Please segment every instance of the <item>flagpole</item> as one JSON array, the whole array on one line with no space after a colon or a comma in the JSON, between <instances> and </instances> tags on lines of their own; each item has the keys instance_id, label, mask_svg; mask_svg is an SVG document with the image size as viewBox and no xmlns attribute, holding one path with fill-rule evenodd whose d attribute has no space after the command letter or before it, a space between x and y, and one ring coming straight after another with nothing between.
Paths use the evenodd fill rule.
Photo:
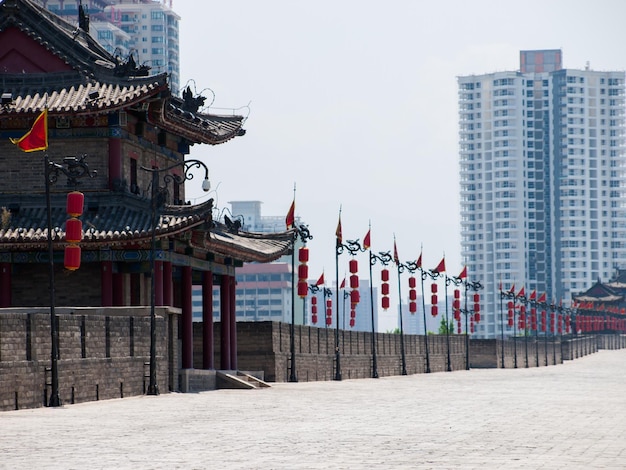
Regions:
<instances>
[{"instance_id":1,"label":"flagpole","mask_svg":"<svg viewBox=\"0 0 626 470\"><path fill-rule=\"evenodd\" d=\"M504 370L505 367L504 352L504 332L503 309L503 305L504 293L502 289L502 285L501 280L499 284L500 290L500 304L501 336L501 366Z\"/></svg>"}]
</instances>

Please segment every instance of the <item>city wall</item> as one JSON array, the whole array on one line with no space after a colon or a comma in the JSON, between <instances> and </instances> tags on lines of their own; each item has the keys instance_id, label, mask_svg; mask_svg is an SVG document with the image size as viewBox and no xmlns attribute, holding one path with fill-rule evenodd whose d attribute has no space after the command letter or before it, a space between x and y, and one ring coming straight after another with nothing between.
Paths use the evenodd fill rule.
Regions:
<instances>
[{"instance_id":1,"label":"city wall","mask_svg":"<svg viewBox=\"0 0 626 470\"><path fill-rule=\"evenodd\" d=\"M149 308L140 307L81 308L56 308L59 325L58 379L61 402L65 404L145 394L149 372L150 326ZM13 308L0 311L0 411L44 406L50 394L51 337L49 308L25 309ZM556 364L594 353L599 349L626 348L626 335L594 335L545 341L520 338L514 340L470 340L470 367L530 367ZM436 335L422 336L375 333L378 376L382 377L402 374L401 342L403 338L407 374L426 373L426 339L431 372L447 371L449 354L450 370L466 369L466 341L463 335ZM238 370L262 371L266 381L288 381L290 377L291 357L290 324L272 322L241 323L237 324ZM294 325L295 370L298 381L331 380L335 378L335 329ZM157 369L157 383L161 393L180 390L180 347L179 328L180 308L157 307L156 337ZM368 378L372 376L372 334L367 332L339 331L341 375L343 379ZM194 325L194 367L202 368L202 323ZM220 367L220 323L214 325L214 365Z\"/></svg>"}]
</instances>

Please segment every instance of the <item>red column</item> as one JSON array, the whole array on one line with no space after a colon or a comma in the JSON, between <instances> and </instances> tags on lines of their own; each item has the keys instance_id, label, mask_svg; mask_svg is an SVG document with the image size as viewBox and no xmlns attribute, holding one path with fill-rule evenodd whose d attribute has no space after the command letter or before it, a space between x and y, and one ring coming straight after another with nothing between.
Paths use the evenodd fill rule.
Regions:
<instances>
[{"instance_id":1,"label":"red column","mask_svg":"<svg viewBox=\"0 0 626 470\"><path fill-rule=\"evenodd\" d=\"M163 262L163 305L169 306L173 306L173 285L172 270L172 266L171 262Z\"/></svg>"},{"instance_id":2,"label":"red column","mask_svg":"<svg viewBox=\"0 0 626 470\"><path fill-rule=\"evenodd\" d=\"M237 336L236 313L236 278L233 276L229 276L230 283L230 353L231 369L237 370Z\"/></svg>"},{"instance_id":3,"label":"red column","mask_svg":"<svg viewBox=\"0 0 626 470\"><path fill-rule=\"evenodd\" d=\"M113 305L113 284L112 261L101 261L101 306L105 307L109 307Z\"/></svg>"},{"instance_id":4,"label":"red column","mask_svg":"<svg viewBox=\"0 0 626 470\"><path fill-rule=\"evenodd\" d=\"M181 288L182 332L182 369L193 369L193 334L192 311L192 268L188 266L181 267Z\"/></svg>"},{"instance_id":5,"label":"red column","mask_svg":"<svg viewBox=\"0 0 626 470\"><path fill-rule=\"evenodd\" d=\"M205 271L203 274L202 297L203 327L203 369L214 369L214 346L213 323L213 275L212 271Z\"/></svg>"},{"instance_id":6,"label":"red column","mask_svg":"<svg viewBox=\"0 0 626 470\"><path fill-rule=\"evenodd\" d=\"M11 263L0 263L0 307L10 307L12 303L11 294L12 289L11 272Z\"/></svg>"},{"instance_id":7,"label":"red column","mask_svg":"<svg viewBox=\"0 0 626 470\"><path fill-rule=\"evenodd\" d=\"M226 275L221 275L220 280L220 356L221 370L231 370L230 337L231 339L230 330L230 277Z\"/></svg>"},{"instance_id":8,"label":"red column","mask_svg":"<svg viewBox=\"0 0 626 470\"><path fill-rule=\"evenodd\" d=\"M112 276L112 280L113 288L112 286L113 294L113 306L124 306L124 273L114 273Z\"/></svg>"},{"instance_id":9,"label":"red column","mask_svg":"<svg viewBox=\"0 0 626 470\"><path fill-rule=\"evenodd\" d=\"M164 281L163 272L163 261L155 261L155 305L160 306L164 305L163 300L163 290L164 284L163 279Z\"/></svg>"}]
</instances>

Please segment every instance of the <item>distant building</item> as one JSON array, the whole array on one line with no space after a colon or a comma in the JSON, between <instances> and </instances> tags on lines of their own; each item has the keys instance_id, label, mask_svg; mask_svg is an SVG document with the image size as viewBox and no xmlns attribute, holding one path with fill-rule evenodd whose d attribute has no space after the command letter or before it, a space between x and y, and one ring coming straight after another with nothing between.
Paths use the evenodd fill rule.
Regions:
<instances>
[{"instance_id":1,"label":"distant building","mask_svg":"<svg viewBox=\"0 0 626 470\"><path fill-rule=\"evenodd\" d=\"M480 281L484 287L481 294L484 312L475 337L492 338L499 334L503 325L499 312L501 284L506 291L513 286L547 293L548 298L568 300L599 278L607 279L615 268L626 265L626 232L625 73L621 71L576 70L563 68L561 50L520 51L520 70L458 77L461 199L460 205L462 254L471 281Z\"/></svg>"}]
</instances>

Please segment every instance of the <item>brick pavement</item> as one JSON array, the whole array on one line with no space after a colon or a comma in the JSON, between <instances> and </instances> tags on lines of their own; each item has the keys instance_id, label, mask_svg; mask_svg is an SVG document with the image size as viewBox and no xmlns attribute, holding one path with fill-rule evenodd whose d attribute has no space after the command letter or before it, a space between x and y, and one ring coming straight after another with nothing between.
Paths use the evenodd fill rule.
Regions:
<instances>
[{"instance_id":1,"label":"brick pavement","mask_svg":"<svg viewBox=\"0 0 626 470\"><path fill-rule=\"evenodd\" d=\"M0 413L0 469L62 468L69 469L344 469L378 468L437 469L503 468L546 469L626 469L626 350L604 351L557 366L523 369L489 369L336 382L280 383L269 389L247 391L225 390L195 394L170 394L157 397L138 397L70 405L55 409L32 409Z\"/></svg>"}]
</instances>

